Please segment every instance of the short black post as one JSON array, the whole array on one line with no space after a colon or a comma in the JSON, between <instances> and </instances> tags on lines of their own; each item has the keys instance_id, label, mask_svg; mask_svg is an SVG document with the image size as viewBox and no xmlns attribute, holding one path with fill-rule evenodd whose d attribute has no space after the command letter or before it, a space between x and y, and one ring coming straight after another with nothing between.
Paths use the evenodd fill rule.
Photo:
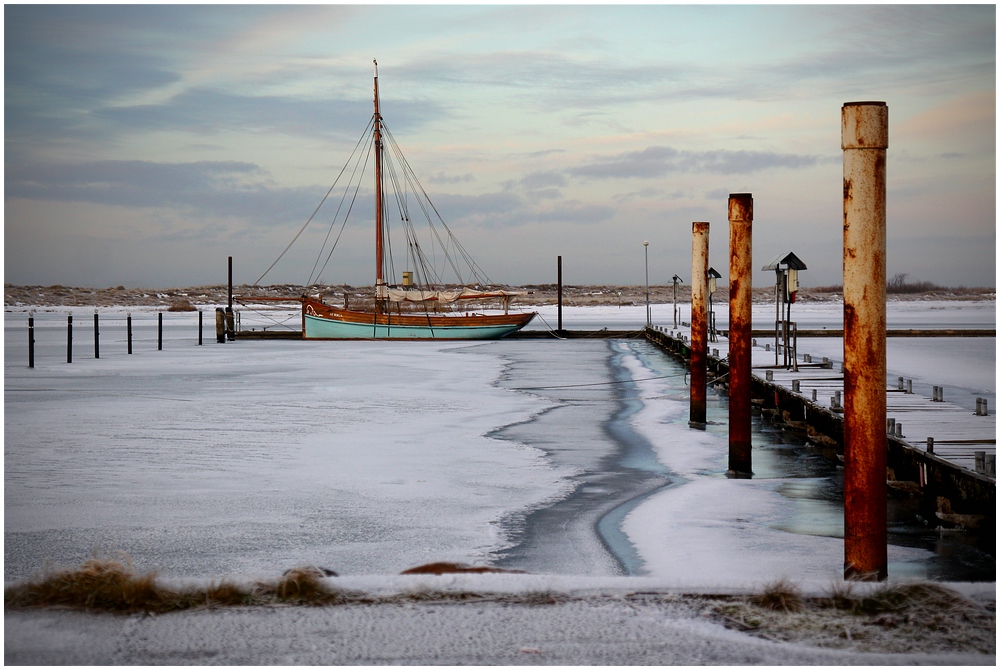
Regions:
<instances>
[{"instance_id":1,"label":"short black post","mask_svg":"<svg viewBox=\"0 0 1000 670\"><path fill-rule=\"evenodd\" d=\"M130 356L132 353L132 318L130 313L127 313L127 352Z\"/></svg>"},{"instance_id":2,"label":"short black post","mask_svg":"<svg viewBox=\"0 0 1000 670\"><path fill-rule=\"evenodd\" d=\"M216 335L218 343L225 343L226 333L225 310L219 306L216 310Z\"/></svg>"},{"instance_id":3,"label":"short black post","mask_svg":"<svg viewBox=\"0 0 1000 670\"><path fill-rule=\"evenodd\" d=\"M162 348L162 312L158 312L158 351L163 349Z\"/></svg>"},{"instance_id":4,"label":"short black post","mask_svg":"<svg viewBox=\"0 0 1000 670\"><path fill-rule=\"evenodd\" d=\"M561 333L563 328L562 327L562 258L561 255L557 257L557 300L558 310L557 308L558 319L557 332Z\"/></svg>"},{"instance_id":5,"label":"short black post","mask_svg":"<svg viewBox=\"0 0 1000 670\"><path fill-rule=\"evenodd\" d=\"M198 344L200 347L203 343L203 314L202 310L198 310Z\"/></svg>"},{"instance_id":6,"label":"short black post","mask_svg":"<svg viewBox=\"0 0 1000 670\"><path fill-rule=\"evenodd\" d=\"M95 359L100 359L99 350L99 316L97 311L95 309L94 318L94 341Z\"/></svg>"},{"instance_id":7,"label":"short black post","mask_svg":"<svg viewBox=\"0 0 1000 670\"><path fill-rule=\"evenodd\" d=\"M28 368L34 368L34 320L32 315L29 315L28 322Z\"/></svg>"},{"instance_id":8,"label":"short black post","mask_svg":"<svg viewBox=\"0 0 1000 670\"><path fill-rule=\"evenodd\" d=\"M68 327L67 350L67 363L72 363L72 327L73 319L72 315L68 315Z\"/></svg>"}]
</instances>

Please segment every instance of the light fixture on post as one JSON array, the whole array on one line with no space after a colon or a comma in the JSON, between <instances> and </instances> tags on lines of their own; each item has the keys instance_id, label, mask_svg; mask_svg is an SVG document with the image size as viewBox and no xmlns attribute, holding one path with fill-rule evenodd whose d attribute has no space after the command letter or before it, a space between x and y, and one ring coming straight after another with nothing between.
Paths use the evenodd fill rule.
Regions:
<instances>
[{"instance_id":1,"label":"light fixture on post","mask_svg":"<svg viewBox=\"0 0 1000 670\"><path fill-rule=\"evenodd\" d=\"M683 283L683 280L679 276L675 274L672 279L673 283L673 327L675 330L678 326L677 297L677 283L679 282Z\"/></svg>"},{"instance_id":2,"label":"light fixture on post","mask_svg":"<svg viewBox=\"0 0 1000 670\"><path fill-rule=\"evenodd\" d=\"M715 317L712 296L717 288L717 279L721 278L721 274L713 268L709 267L708 272L708 290L709 314L708 327L709 339L713 342L717 341L717 335Z\"/></svg>"}]
</instances>

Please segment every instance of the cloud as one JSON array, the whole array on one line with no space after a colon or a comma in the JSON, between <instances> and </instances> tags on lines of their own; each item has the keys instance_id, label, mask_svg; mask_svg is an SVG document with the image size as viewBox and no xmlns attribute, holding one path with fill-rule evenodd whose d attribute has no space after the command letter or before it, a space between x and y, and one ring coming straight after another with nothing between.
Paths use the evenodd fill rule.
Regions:
<instances>
[{"instance_id":1,"label":"cloud","mask_svg":"<svg viewBox=\"0 0 1000 670\"><path fill-rule=\"evenodd\" d=\"M316 187L279 187L274 184L267 173L255 164L236 161L204 161L184 163L159 163L144 161L109 161L70 164L19 166L7 170L5 177L5 196L42 201L78 202L137 208L170 208L182 210L195 218L236 217L251 223L266 224L301 220L321 198L323 190Z\"/></svg>"},{"instance_id":2,"label":"cloud","mask_svg":"<svg viewBox=\"0 0 1000 670\"><path fill-rule=\"evenodd\" d=\"M555 170L531 172L519 180L520 187L530 190L536 190L549 187L559 187L567 185L566 177L560 172Z\"/></svg>"},{"instance_id":3,"label":"cloud","mask_svg":"<svg viewBox=\"0 0 1000 670\"><path fill-rule=\"evenodd\" d=\"M475 177L470 173L458 176L459 175L453 176L445 175L443 171L439 171L436 175L433 175L426 180L428 183L437 184L451 184L473 182L475 181Z\"/></svg>"},{"instance_id":4,"label":"cloud","mask_svg":"<svg viewBox=\"0 0 1000 670\"><path fill-rule=\"evenodd\" d=\"M679 150L663 146L652 146L643 150L596 158L591 162L565 170L568 174L582 178L650 178L672 173L688 173L693 172L723 174L745 174L768 169L792 169L810 167L834 159L812 155L788 154L769 152L716 150L697 152Z\"/></svg>"},{"instance_id":5,"label":"cloud","mask_svg":"<svg viewBox=\"0 0 1000 670\"><path fill-rule=\"evenodd\" d=\"M359 134L373 113L369 102L335 99L308 100L284 96L244 95L209 89L191 89L183 92L160 104L104 107L94 110L93 116L114 124L120 131L133 132L179 130L200 133L244 131L308 135L326 135L338 132ZM409 111L400 125L417 116L427 116L426 105L424 113Z\"/></svg>"},{"instance_id":6,"label":"cloud","mask_svg":"<svg viewBox=\"0 0 1000 670\"><path fill-rule=\"evenodd\" d=\"M666 195L666 191L658 188L646 188L626 193L621 193L611 196L617 202L628 202L640 199L645 199L658 198ZM684 197L685 193L677 191L668 195L672 198L679 198Z\"/></svg>"}]
</instances>

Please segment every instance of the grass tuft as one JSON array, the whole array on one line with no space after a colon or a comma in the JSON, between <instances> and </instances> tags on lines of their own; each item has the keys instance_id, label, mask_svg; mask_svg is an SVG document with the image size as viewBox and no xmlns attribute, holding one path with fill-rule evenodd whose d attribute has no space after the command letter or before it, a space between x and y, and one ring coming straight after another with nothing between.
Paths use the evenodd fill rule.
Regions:
<instances>
[{"instance_id":1,"label":"grass tuft","mask_svg":"<svg viewBox=\"0 0 1000 670\"><path fill-rule=\"evenodd\" d=\"M894 613L905 611L913 616L925 613L947 611L959 611L978 607L956 592L940 585L928 582L907 582L877 587L871 594L857 598L851 610L856 614L871 614Z\"/></svg>"},{"instance_id":2,"label":"grass tuft","mask_svg":"<svg viewBox=\"0 0 1000 670\"><path fill-rule=\"evenodd\" d=\"M765 609L788 612L800 612L803 608L803 601L797 587L792 583L783 578L777 581L767 585L762 593L751 598L753 603Z\"/></svg>"},{"instance_id":3,"label":"grass tuft","mask_svg":"<svg viewBox=\"0 0 1000 670\"><path fill-rule=\"evenodd\" d=\"M273 598L280 602L309 605L324 605L341 604L349 600L342 591L331 589L325 583L325 574L316 568L308 567L291 569L285 572L281 578L274 582L262 582L258 584L258 591L262 596Z\"/></svg>"},{"instance_id":4,"label":"grass tuft","mask_svg":"<svg viewBox=\"0 0 1000 670\"><path fill-rule=\"evenodd\" d=\"M38 578L5 589L5 605L12 607L48 607L56 606L118 612L163 612L183 607L184 595L161 587L156 583L156 572L136 574L128 555L119 554L117 560L95 557L85 562L78 568L70 570L54 570L45 572Z\"/></svg>"},{"instance_id":5,"label":"grass tuft","mask_svg":"<svg viewBox=\"0 0 1000 670\"><path fill-rule=\"evenodd\" d=\"M208 586L203 597L206 607L228 607L260 604L260 599L243 587L228 581L225 581Z\"/></svg>"},{"instance_id":6,"label":"grass tuft","mask_svg":"<svg viewBox=\"0 0 1000 670\"><path fill-rule=\"evenodd\" d=\"M181 299L173 302L167 309L168 312L186 312L197 311L197 309L188 299Z\"/></svg>"}]
</instances>

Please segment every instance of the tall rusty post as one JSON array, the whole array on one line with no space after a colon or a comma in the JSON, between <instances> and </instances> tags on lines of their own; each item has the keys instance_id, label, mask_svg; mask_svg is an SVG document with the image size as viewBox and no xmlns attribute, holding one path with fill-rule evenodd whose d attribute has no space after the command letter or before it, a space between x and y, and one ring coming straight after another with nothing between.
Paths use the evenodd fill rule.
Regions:
<instances>
[{"instance_id":1,"label":"tall rusty post","mask_svg":"<svg viewBox=\"0 0 1000 670\"><path fill-rule=\"evenodd\" d=\"M729 468L726 476L734 478L748 478L752 476L751 439L751 396L752 388L751 375L752 357L751 353L752 299L752 234L753 202L752 193L730 194L728 204L728 214L730 230L729 253L730 304L729 329L730 389L729 414Z\"/></svg>"},{"instance_id":2,"label":"tall rusty post","mask_svg":"<svg viewBox=\"0 0 1000 670\"><path fill-rule=\"evenodd\" d=\"M879 580L887 579L886 436L886 152L888 144L888 108L884 102L855 102L843 104L842 111L843 179L844 399L845 578Z\"/></svg>"},{"instance_id":3,"label":"tall rusty post","mask_svg":"<svg viewBox=\"0 0 1000 670\"><path fill-rule=\"evenodd\" d=\"M562 259L561 255L557 257L557 306L558 319L557 332L562 333Z\"/></svg>"},{"instance_id":4,"label":"tall rusty post","mask_svg":"<svg viewBox=\"0 0 1000 670\"><path fill-rule=\"evenodd\" d=\"M695 427L704 427L706 423L708 319L707 304L709 243L709 222L693 222L692 227L691 319L690 390L690 407L689 424Z\"/></svg>"}]
</instances>

